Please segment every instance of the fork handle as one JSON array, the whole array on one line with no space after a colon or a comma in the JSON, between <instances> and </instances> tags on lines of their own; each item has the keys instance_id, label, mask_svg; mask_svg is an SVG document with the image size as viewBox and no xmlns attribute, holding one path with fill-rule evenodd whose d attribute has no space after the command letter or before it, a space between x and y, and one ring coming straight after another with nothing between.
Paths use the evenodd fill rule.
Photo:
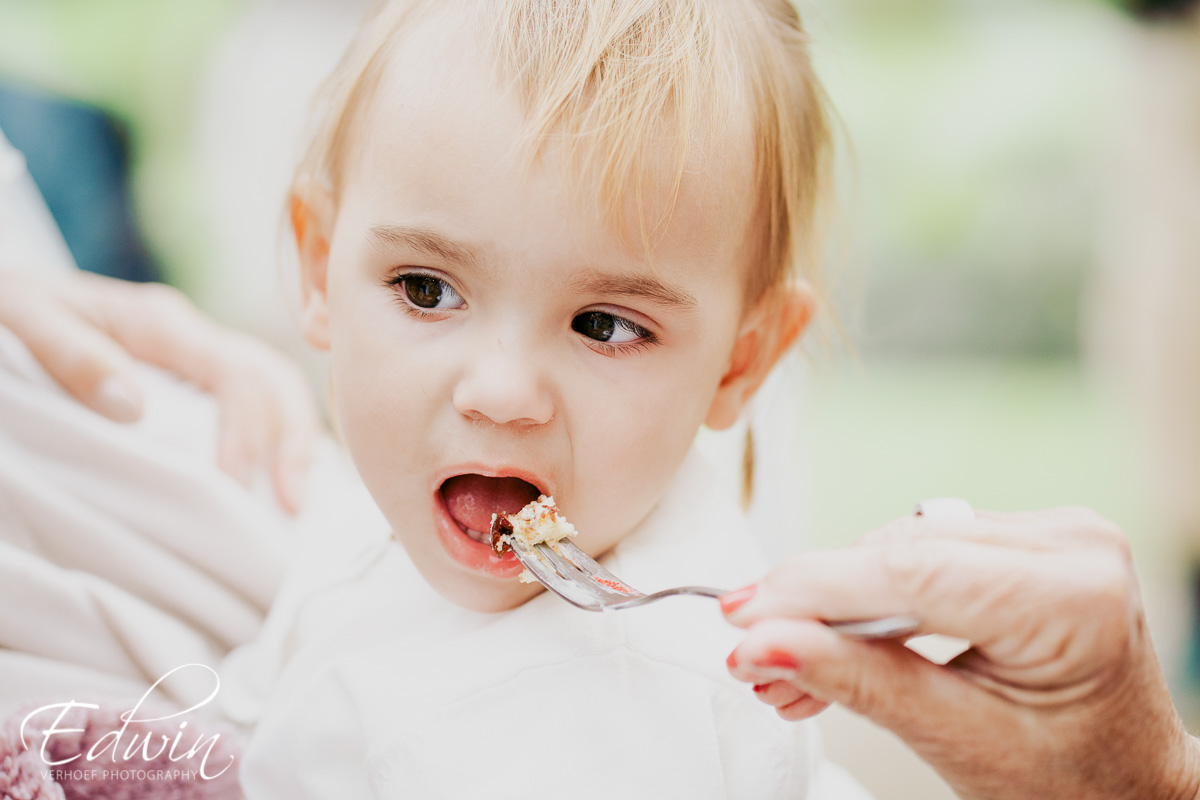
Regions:
<instances>
[{"instance_id":1,"label":"fork handle","mask_svg":"<svg viewBox=\"0 0 1200 800\"><path fill-rule=\"evenodd\" d=\"M823 622L838 633L853 639L868 640L900 638L914 634L919 630L919 619L910 615L898 615L889 617L873 619ZM684 586L665 590L625 601L609 607L610 611L637 607L672 595L687 595L707 597L718 599L727 592L715 588L699 586Z\"/></svg>"},{"instance_id":2,"label":"fork handle","mask_svg":"<svg viewBox=\"0 0 1200 800\"><path fill-rule=\"evenodd\" d=\"M726 591L709 587L697 586L684 586L673 588L634 598L615 604L607 606L605 610L621 610L636 607L668 597L676 595L690 595L719 599Z\"/></svg>"},{"instance_id":3,"label":"fork handle","mask_svg":"<svg viewBox=\"0 0 1200 800\"><path fill-rule=\"evenodd\" d=\"M850 638L864 640L892 639L906 637L917 633L921 622L916 617L909 615L898 615L889 617L872 619L826 622L824 623L842 635Z\"/></svg>"}]
</instances>

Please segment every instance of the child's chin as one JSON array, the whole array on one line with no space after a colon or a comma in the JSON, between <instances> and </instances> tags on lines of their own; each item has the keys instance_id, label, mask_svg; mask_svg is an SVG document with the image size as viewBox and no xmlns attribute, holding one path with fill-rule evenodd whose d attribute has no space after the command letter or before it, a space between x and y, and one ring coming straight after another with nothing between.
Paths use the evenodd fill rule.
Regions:
<instances>
[{"instance_id":1,"label":"child's chin","mask_svg":"<svg viewBox=\"0 0 1200 800\"><path fill-rule=\"evenodd\" d=\"M523 604L541 592L544 588L538 583L529 584L520 582L514 578L502 580L483 576L463 575L452 575L430 580L431 585L442 596L451 603L476 612L493 613L511 610Z\"/></svg>"}]
</instances>

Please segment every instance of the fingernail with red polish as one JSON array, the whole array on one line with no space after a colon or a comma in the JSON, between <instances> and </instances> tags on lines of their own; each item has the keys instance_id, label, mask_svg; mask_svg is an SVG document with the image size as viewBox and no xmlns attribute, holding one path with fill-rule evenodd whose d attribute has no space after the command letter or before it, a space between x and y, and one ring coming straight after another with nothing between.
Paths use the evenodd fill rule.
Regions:
<instances>
[{"instance_id":1,"label":"fingernail with red polish","mask_svg":"<svg viewBox=\"0 0 1200 800\"><path fill-rule=\"evenodd\" d=\"M758 588L756 583L742 588L728 592L720 597L720 603L723 614L729 615L746 603L754 596Z\"/></svg>"},{"instance_id":2,"label":"fingernail with red polish","mask_svg":"<svg viewBox=\"0 0 1200 800\"><path fill-rule=\"evenodd\" d=\"M800 665L799 661L790 654L778 651L769 651L765 656L759 659L754 662L755 667L766 669L773 669L795 671L799 669Z\"/></svg>"},{"instance_id":3,"label":"fingernail with red polish","mask_svg":"<svg viewBox=\"0 0 1200 800\"><path fill-rule=\"evenodd\" d=\"M767 683L760 684L755 684L752 688L756 694L765 692L770 688L771 684Z\"/></svg>"},{"instance_id":4,"label":"fingernail with red polish","mask_svg":"<svg viewBox=\"0 0 1200 800\"><path fill-rule=\"evenodd\" d=\"M732 669L736 668L737 664L736 654L736 650L731 652L727 658L726 663L728 668Z\"/></svg>"}]
</instances>

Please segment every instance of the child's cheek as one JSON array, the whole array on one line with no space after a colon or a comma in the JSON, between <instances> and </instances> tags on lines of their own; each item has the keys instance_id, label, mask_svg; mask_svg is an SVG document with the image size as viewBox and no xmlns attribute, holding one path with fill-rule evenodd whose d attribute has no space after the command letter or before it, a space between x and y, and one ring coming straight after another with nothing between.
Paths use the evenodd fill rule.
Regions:
<instances>
[{"instance_id":1,"label":"child's cheek","mask_svg":"<svg viewBox=\"0 0 1200 800\"><path fill-rule=\"evenodd\" d=\"M577 510L571 509L572 519L581 531L594 530L602 540L588 545L595 550L606 550L634 529L656 505L689 449L708 406L696 398L698 387L684 376L673 376L669 370L647 370L637 394L597 396L582 417L582 423L571 439L584 446L576 446L576 485L581 489Z\"/></svg>"},{"instance_id":2,"label":"child's cheek","mask_svg":"<svg viewBox=\"0 0 1200 800\"><path fill-rule=\"evenodd\" d=\"M403 346L392 329L392 315L402 313L393 307L373 315L360 310L357 314L347 313L342 317L331 347L331 377L334 410L341 434L360 474L378 503L392 517L393 506L417 502L416 492L426 487L413 484L414 465L429 448L422 435L429 430L430 422L422 409L423 387L428 383L420 372L421 364L411 358L412 350Z\"/></svg>"}]
</instances>

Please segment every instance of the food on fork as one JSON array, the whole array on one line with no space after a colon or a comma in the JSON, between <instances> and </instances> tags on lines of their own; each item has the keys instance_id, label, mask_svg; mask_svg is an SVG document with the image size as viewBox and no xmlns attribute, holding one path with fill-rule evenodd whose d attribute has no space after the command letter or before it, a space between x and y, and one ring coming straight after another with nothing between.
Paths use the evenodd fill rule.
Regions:
<instances>
[{"instance_id":1,"label":"food on fork","mask_svg":"<svg viewBox=\"0 0 1200 800\"><path fill-rule=\"evenodd\" d=\"M491 525L491 545L499 555L512 549L514 540L529 548L542 543L552 543L577 535L576 529L559 512L552 497L541 495L531 502L514 515L493 514ZM519 577L522 582L529 583L535 580L529 571L525 570Z\"/></svg>"}]
</instances>

